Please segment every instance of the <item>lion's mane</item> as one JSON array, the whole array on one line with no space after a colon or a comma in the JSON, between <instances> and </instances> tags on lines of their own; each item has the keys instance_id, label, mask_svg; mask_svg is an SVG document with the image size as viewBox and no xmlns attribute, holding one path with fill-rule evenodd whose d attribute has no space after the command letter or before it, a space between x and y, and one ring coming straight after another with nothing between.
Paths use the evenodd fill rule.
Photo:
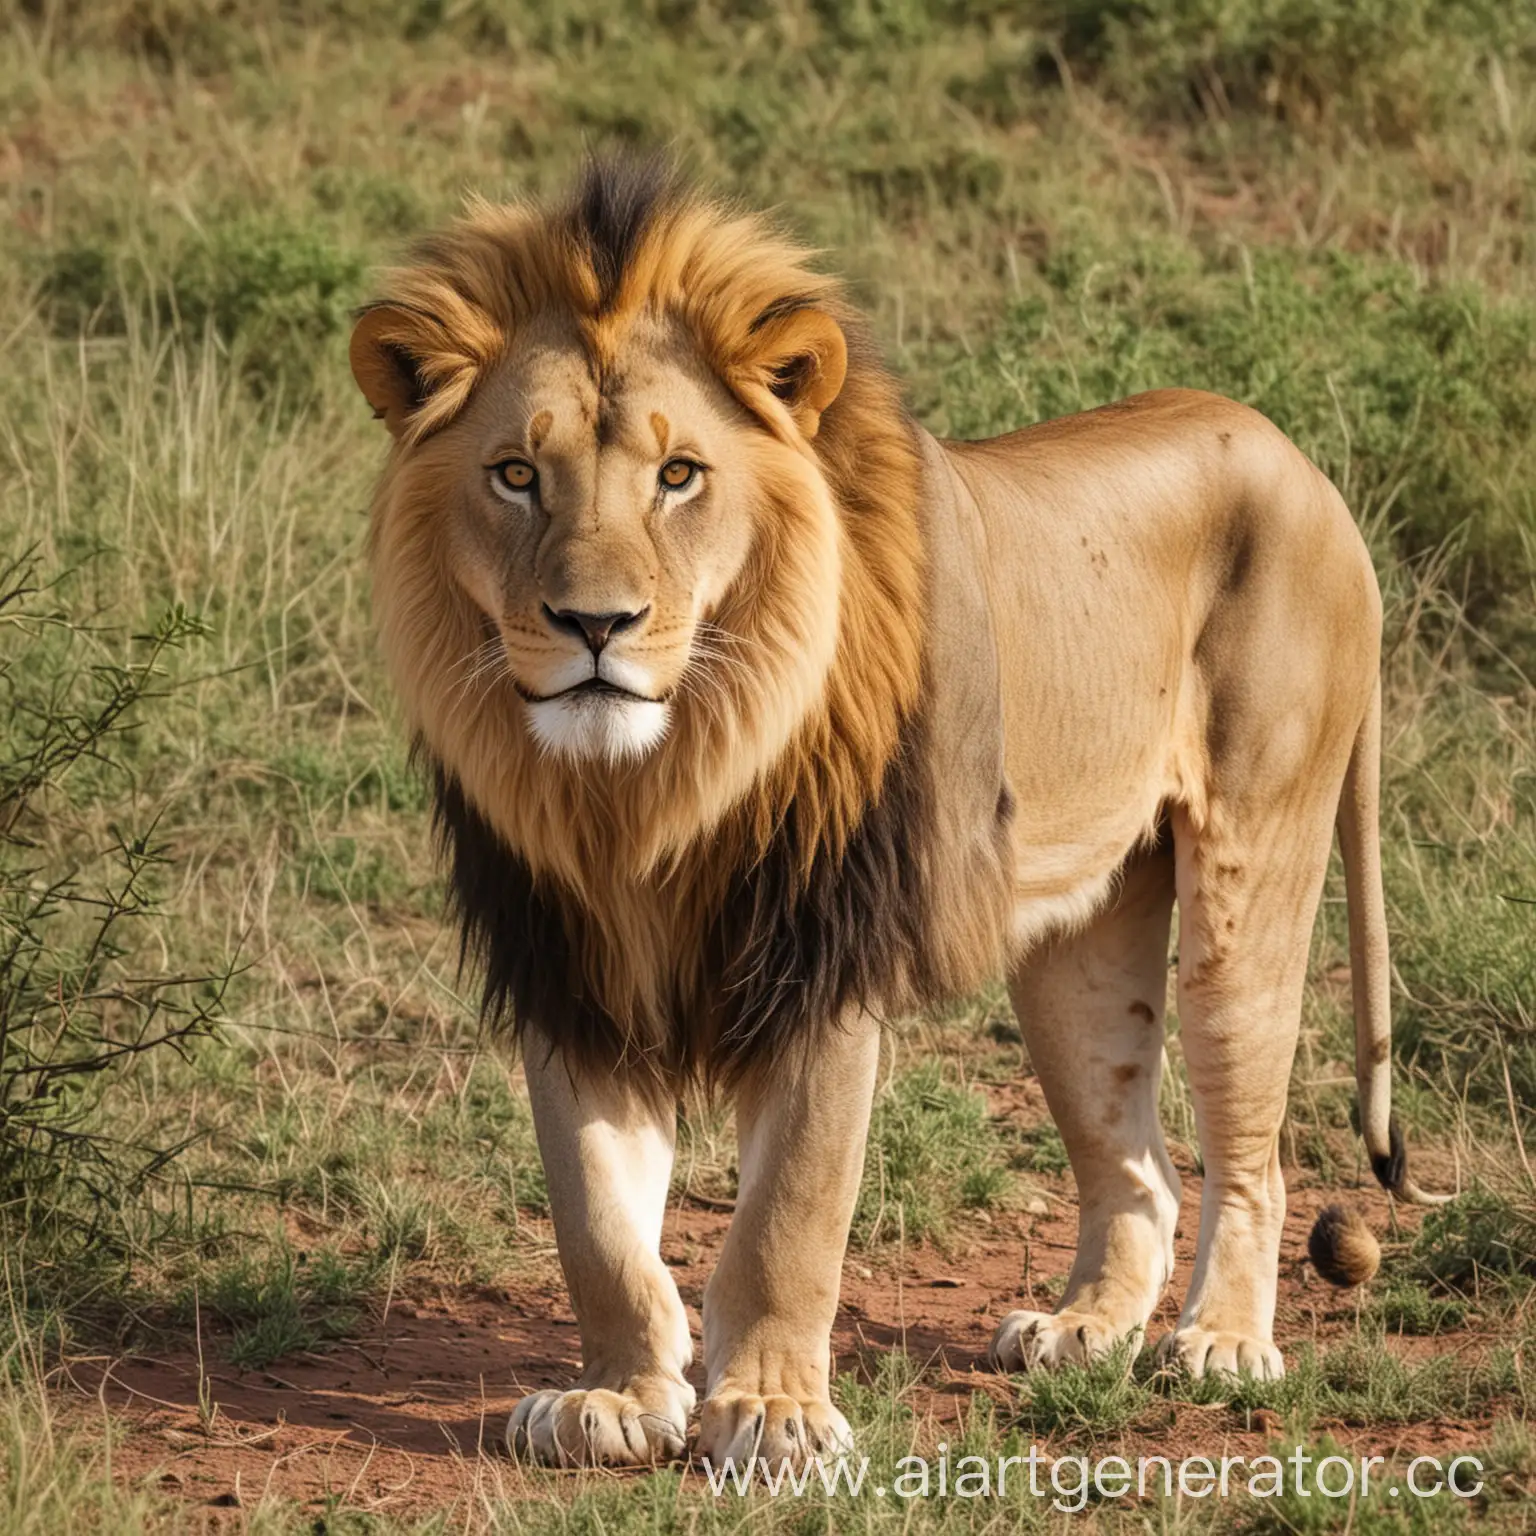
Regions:
<instances>
[{"instance_id":1,"label":"lion's mane","mask_svg":"<svg viewBox=\"0 0 1536 1536\"><path fill-rule=\"evenodd\" d=\"M417 402L375 496L372 547L375 595L387 655L435 789L436 816L465 957L483 969L485 1015L527 1029L588 1067L631 1070L660 1084L683 1076L729 1081L802 1048L853 1007L907 1010L973 984L996 965L1001 951L1007 793L1000 793L987 889L972 895L973 859L946 851L932 757L925 627L932 592L921 516L919 447L896 386L837 284L762 220L696 197L660 164L594 163L565 207L476 204L388 276L385 302L399 321L388 341L418 380ZM640 764L571 767L540 757L509 686L466 704L452 681L484 636L484 620L447 579L433 545L433 492L450 472L435 444L519 328L550 309L575 319L598 376L618 361L637 315L664 313L684 325L708 363L795 452L782 482L762 487L773 515L717 624L742 640L738 661L712 680L710 696L680 695L668 738ZM774 399L780 381L757 371L764 334L807 306L833 314L849 342L848 377L808 447ZM800 612L809 603L836 603L839 643L817 703L769 754L758 736L774 665L792 666ZM806 557L807 474L836 510L841 560L831 573Z\"/></svg>"}]
</instances>

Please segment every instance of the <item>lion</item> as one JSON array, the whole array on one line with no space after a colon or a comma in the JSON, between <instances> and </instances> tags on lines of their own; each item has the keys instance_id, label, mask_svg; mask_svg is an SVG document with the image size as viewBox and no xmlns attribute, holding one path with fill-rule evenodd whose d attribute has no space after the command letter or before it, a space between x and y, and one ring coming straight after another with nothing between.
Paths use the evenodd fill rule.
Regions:
<instances>
[{"instance_id":1,"label":"lion","mask_svg":"<svg viewBox=\"0 0 1536 1536\"><path fill-rule=\"evenodd\" d=\"M1177 1007L1204 1168L1197 1260L1163 1357L1193 1375L1281 1375L1273 1328L1284 1199L1279 1143L1313 923L1336 826L1347 880L1361 1132L1381 1184L1420 1201L1390 1109L1389 969L1378 839L1381 601L1368 552L1338 491L1256 411L1207 393L1166 389L982 442L938 441L915 422L842 286L762 217L705 198L661 164L599 162L562 205L478 202L415 250L358 318L349 353L356 382L393 440L371 511L370 562L381 649L428 774L464 959L483 968L485 1017L517 1032L583 1364L576 1381L520 1400L507 1429L512 1449L552 1464L646 1464L683 1453L695 1404L689 1320L659 1249L680 1094L700 1087L733 1099L740 1143L740 1195L704 1304L700 1456L796 1462L850 1443L829 1391L830 1341L886 1017L934 1007L1005 973L1034 1069L1069 1153L1080 1201L1077 1255L1055 1312L1016 1311L999 1321L990 1354L998 1369L1029 1372L1098 1356L1141 1334L1172 1275L1180 1187L1158 1120L1171 914L1178 905Z\"/></svg>"}]
</instances>

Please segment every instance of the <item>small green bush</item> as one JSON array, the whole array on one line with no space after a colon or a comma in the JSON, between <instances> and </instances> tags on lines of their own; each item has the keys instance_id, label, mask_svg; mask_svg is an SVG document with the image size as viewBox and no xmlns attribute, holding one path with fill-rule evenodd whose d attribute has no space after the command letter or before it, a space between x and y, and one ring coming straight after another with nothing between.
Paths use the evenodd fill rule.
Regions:
<instances>
[{"instance_id":1,"label":"small green bush","mask_svg":"<svg viewBox=\"0 0 1536 1536\"><path fill-rule=\"evenodd\" d=\"M260 397L279 392L301 404L308 398L328 340L343 333L363 286L364 261L315 231L270 218L242 215L210 223L207 234L128 258L120 241L108 244L93 236L65 244L38 259L40 293L54 330L67 337L85 329L103 334L122 333L134 310L195 336L211 331L235 355L242 376Z\"/></svg>"},{"instance_id":2,"label":"small green bush","mask_svg":"<svg viewBox=\"0 0 1536 1536\"><path fill-rule=\"evenodd\" d=\"M1536 1276L1536 1208L1484 1187L1464 1191L1455 1201L1428 1212L1416 1235L1412 1251L1413 1269L1424 1279L1459 1294L1471 1296L1487 1285L1507 1286L1513 1282L1522 1287Z\"/></svg>"},{"instance_id":3,"label":"small green bush","mask_svg":"<svg viewBox=\"0 0 1536 1536\"><path fill-rule=\"evenodd\" d=\"M1027 1171L1042 1174L1063 1174L1070 1170L1070 1159L1059 1131L1052 1121L1047 1120L1029 1128L1023 1135L1023 1147L1015 1160Z\"/></svg>"},{"instance_id":4,"label":"small green bush","mask_svg":"<svg viewBox=\"0 0 1536 1536\"><path fill-rule=\"evenodd\" d=\"M1036 19L1055 31L1068 64L1139 107L1156 111L1197 111L1223 118L1242 111L1272 114L1300 124L1335 121L1360 131L1398 140L1441 121L1450 106L1486 88L1482 67L1488 58L1531 48L1536 37L1528 7L1496 0L1046 0Z\"/></svg>"},{"instance_id":5,"label":"small green bush","mask_svg":"<svg viewBox=\"0 0 1536 1536\"><path fill-rule=\"evenodd\" d=\"M1468 1309L1464 1302L1456 1298L1434 1294L1423 1286L1410 1280L1397 1280L1373 1298L1368 1309L1368 1315L1385 1333L1425 1336L1459 1328L1465 1323Z\"/></svg>"},{"instance_id":6,"label":"small green bush","mask_svg":"<svg viewBox=\"0 0 1536 1536\"><path fill-rule=\"evenodd\" d=\"M80 1194L88 1196L98 1216L162 1170L182 1147L129 1143L96 1129L95 1110L131 1061L150 1052L186 1050L216 1026L227 976L167 972L147 974L127 963L160 919L155 886L168 854L155 840L153 822L137 833L111 821L102 843L69 827L101 792L120 794L131 781L124 748L139 716L167 693L167 656L203 632L196 618L175 608L113 658L104 633L73 618L64 600L67 582L42 583L34 560L22 557L0 567L0 715L9 723L0 751L0 1227L36 1233L58 1221L73 1224Z\"/></svg>"},{"instance_id":7,"label":"small green bush","mask_svg":"<svg viewBox=\"0 0 1536 1536\"><path fill-rule=\"evenodd\" d=\"M233 1364L246 1369L260 1368L283 1355L311 1348L356 1326L359 1308L378 1279L378 1267L372 1260L350 1257L328 1247L313 1253L297 1252L280 1240L273 1251L255 1257L241 1254L213 1272L205 1286L182 1295L176 1311L184 1324L216 1322L232 1330L227 1351Z\"/></svg>"},{"instance_id":8,"label":"small green bush","mask_svg":"<svg viewBox=\"0 0 1536 1536\"><path fill-rule=\"evenodd\" d=\"M1157 1401L1153 1390L1131 1369L1138 1352L1139 1339L1124 1342L1104 1357L1085 1364L1067 1364L1055 1369L1033 1371L1023 1378L1018 1409L1021 1421L1035 1436L1063 1435L1093 1439L1120 1434L1144 1418Z\"/></svg>"}]
</instances>

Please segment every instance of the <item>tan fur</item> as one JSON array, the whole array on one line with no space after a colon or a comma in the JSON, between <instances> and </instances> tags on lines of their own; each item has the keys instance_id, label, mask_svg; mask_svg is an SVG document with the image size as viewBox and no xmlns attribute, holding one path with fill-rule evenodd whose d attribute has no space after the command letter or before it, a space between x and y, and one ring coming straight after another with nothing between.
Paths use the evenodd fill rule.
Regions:
<instances>
[{"instance_id":1,"label":"tan fur","mask_svg":"<svg viewBox=\"0 0 1536 1536\"><path fill-rule=\"evenodd\" d=\"M1016 1312L998 1328L993 1357L1010 1371L1087 1358L1141 1332L1171 1275L1178 1188L1157 1115L1170 912L1180 904L1179 1011L1206 1172L1198 1261L1169 1355L1192 1371L1280 1373L1271 1330L1284 1194L1277 1151L1309 938L1337 814L1349 877L1369 1149L1388 1183L1415 1196L1388 1131L1384 936L1375 841L1380 604L1368 556L1336 490L1262 417L1212 395L1166 391L980 444L939 444L911 424L835 283L757 218L668 193L628 235L621 197L595 216L617 257L572 214L478 203L395 274L353 338L353 372L396 443L374 505L372 561L383 644L412 727L440 768L459 839L496 838L546 939L572 943L567 991L625 1032L616 1062L579 1055L559 1020L540 1020L529 1083L587 1365L572 1391L535 1394L513 1415L512 1443L550 1461L638 1462L677 1451L692 1402L683 1312L655 1249L672 1153L670 1091L703 1055L674 1047L729 1002L707 942L742 891L793 904L817 892L803 939L756 911L782 990L816 974L830 933L868 984L800 1042L782 1038L739 1087L743 1183L732 1233L705 1302L701 1453L798 1458L847 1438L828 1396L828 1344L873 1086L878 1011L961 990L1005 964L1032 1060L1069 1150L1082 1202L1078 1257L1056 1313ZM610 718L667 722L606 757L543 749L533 724L587 655L567 612L624 616L604 655L642 681ZM654 488L666 454L708 459L693 516ZM501 454L536 462L539 496L506 512L488 479ZM501 865L458 875L496 921Z\"/></svg>"}]
</instances>

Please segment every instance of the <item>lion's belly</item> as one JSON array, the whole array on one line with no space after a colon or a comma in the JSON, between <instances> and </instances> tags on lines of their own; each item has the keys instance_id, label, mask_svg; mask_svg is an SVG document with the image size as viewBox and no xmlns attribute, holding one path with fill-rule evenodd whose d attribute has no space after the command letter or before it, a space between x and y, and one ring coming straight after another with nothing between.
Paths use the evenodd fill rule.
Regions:
<instances>
[{"instance_id":1,"label":"lion's belly","mask_svg":"<svg viewBox=\"0 0 1536 1536\"><path fill-rule=\"evenodd\" d=\"M1052 935L1077 928L1089 921L1112 897L1118 866L1117 864L1107 872L1064 886L1052 893L1042 894L1038 870L1026 866L1022 871L1009 924L1009 937L1012 955L1021 956Z\"/></svg>"},{"instance_id":2,"label":"lion's belly","mask_svg":"<svg viewBox=\"0 0 1536 1536\"><path fill-rule=\"evenodd\" d=\"M1012 826L1016 940L1023 943L1086 920L1112 895L1115 875L1134 846L1154 833L1164 807L1200 778L1198 673L1191 663L1187 573L1177 569L1178 546L1148 551L1144 530L1101 527L1084 538L1080 522L1071 532L1024 525L1005 591L993 586L1001 690L1005 772L1017 806Z\"/></svg>"},{"instance_id":3,"label":"lion's belly","mask_svg":"<svg viewBox=\"0 0 1536 1536\"><path fill-rule=\"evenodd\" d=\"M1139 624L1109 623L1109 614L1122 606L1111 599L1102 615L1051 607L1050 593L1031 593L1035 622L1001 634L1005 765L1017 808L1012 827L1016 942L1024 946L1047 933L1085 921L1112 894L1114 878L1130 850L1154 833L1164 804L1181 797L1192 745L1180 740L1181 694L1188 686L1178 625L1172 613L1154 614L1143 597Z\"/></svg>"}]
</instances>

